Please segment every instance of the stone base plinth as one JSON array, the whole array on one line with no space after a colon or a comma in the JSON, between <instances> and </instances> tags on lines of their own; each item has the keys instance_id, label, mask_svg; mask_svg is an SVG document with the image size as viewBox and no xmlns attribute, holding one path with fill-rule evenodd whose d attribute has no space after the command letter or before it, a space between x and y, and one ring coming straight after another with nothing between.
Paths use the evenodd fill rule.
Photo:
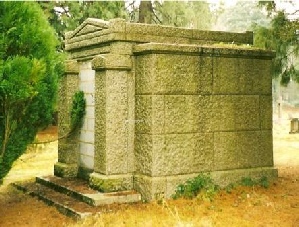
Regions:
<instances>
[{"instance_id":1,"label":"stone base plinth","mask_svg":"<svg viewBox=\"0 0 299 227\"><path fill-rule=\"evenodd\" d=\"M174 194L176 189L179 184L183 184L188 180L194 178L200 174L198 173L194 174L178 175L173 176L157 177L152 177L144 175L134 175L134 189L142 194L142 199L147 201L159 199L164 198L171 198ZM231 183L238 183L243 177L248 177L254 180L259 179L263 177L267 177L270 182L278 178L278 170L271 167L263 167L265 168L241 169L221 171L215 171L210 173L211 177L216 184L223 188Z\"/></svg>"},{"instance_id":2,"label":"stone base plinth","mask_svg":"<svg viewBox=\"0 0 299 227\"><path fill-rule=\"evenodd\" d=\"M77 177L78 172L78 168L77 164L68 164L57 162L54 166L54 175L60 177Z\"/></svg>"},{"instance_id":3,"label":"stone base plinth","mask_svg":"<svg viewBox=\"0 0 299 227\"><path fill-rule=\"evenodd\" d=\"M133 189L133 177L131 174L117 175L109 175L109 176L94 172L95 173L90 174L89 181L89 185L93 188L102 192L111 192L129 190Z\"/></svg>"},{"instance_id":4,"label":"stone base plinth","mask_svg":"<svg viewBox=\"0 0 299 227\"><path fill-rule=\"evenodd\" d=\"M263 177L267 177L268 181L273 181L277 179L278 175L278 170L272 167L264 167L262 168L241 169L230 170L220 171L211 172L211 176L214 181L221 187L224 187L231 183L235 183L239 182L242 178L247 177L252 179L253 180L261 179Z\"/></svg>"}]
</instances>

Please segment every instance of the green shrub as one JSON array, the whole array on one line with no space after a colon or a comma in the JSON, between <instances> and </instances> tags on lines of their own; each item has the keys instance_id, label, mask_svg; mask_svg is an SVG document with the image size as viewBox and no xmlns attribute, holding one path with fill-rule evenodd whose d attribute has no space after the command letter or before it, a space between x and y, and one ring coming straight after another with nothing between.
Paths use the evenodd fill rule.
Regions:
<instances>
[{"instance_id":1,"label":"green shrub","mask_svg":"<svg viewBox=\"0 0 299 227\"><path fill-rule=\"evenodd\" d=\"M225 187L225 191L228 193L230 193L234 190L232 189L235 189L236 185L233 183L231 183Z\"/></svg>"},{"instance_id":2,"label":"green shrub","mask_svg":"<svg viewBox=\"0 0 299 227\"><path fill-rule=\"evenodd\" d=\"M249 187L256 185L256 182L251 179L253 178L247 177L243 177L241 180L241 185L244 186L251 186Z\"/></svg>"},{"instance_id":3,"label":"green shrub","mask_svg":"<svg viewBox=\"0 0 299 227\"><path fill-rule=\"evenodd\" d=\"M174 199L181 198L181 197L191 199L197 196L202 192L203 192L203 197L208 199L212 199L212 198L218 190L220 188L215 184L214 183L209 174L202 174L204 173L200 174L196 177L190 180L186 181L186 183L178 185L178 186L173 197Z\"/></svg>"},{"instance_id":4,"label":"green shrub","mask_svg":"<svg viewBox=\"0 0 299 227\"><path fill-rule=\"evenodd\" d=\"M259 181L259 185L265 188L268 188L270 185L268 178L265 176L264 176L260 178Z\"/></svg>"},{"instance_id":5,"label":"green shrub","mask_svg":"<svg viewBox=\"0 0 299 227\"><path fill-rule=\"evenodd\" d=\"M81 128L83 125L84 118L86 111L86 101L84 97L84 93L83 91L79 91L74 94L72 102L71 117L71 132Z\"/></svg>"},{"instance_id":6,"label":"green shrub","mask_svg":"<svg viewBox=\"0 0 299 227\"><path fill-rule=\"evenodd\" d=\"M261 177L261 178L257 180L253 180L253 179L249 177L245 177L241 179L240 185L245 186L250 186L248 187L256 186L260 186L266 188L268 188L270 184L268 178L265 176Z\"/></svg>"},{"instance_id":7,"label":"green shrub","mask_svg":"<svg viewBox=\"0 0 299 227\"><path fill-rule=\"evenodd\" d=\"M13 2L5 1L0 3L0 179L2 179L9 171L13 163L26 149L27 145L33 141L38 130L45 127L51 123L56 100L57 82L58 74L62 73L60 69L62 64L61 58L56 49L59 44L58 40L53 29L49 24L43 12L36 2Z\"/></svg>"}]
</instances>

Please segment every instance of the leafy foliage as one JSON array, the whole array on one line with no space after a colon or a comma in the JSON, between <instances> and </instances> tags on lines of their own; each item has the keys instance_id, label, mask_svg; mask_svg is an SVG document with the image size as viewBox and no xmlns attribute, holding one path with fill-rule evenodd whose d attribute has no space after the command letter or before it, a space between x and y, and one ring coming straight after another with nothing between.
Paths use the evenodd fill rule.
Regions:
<instances>
[{"instance_id":1,"label":"leafy foliage","mask_svg":"<svg viewBox=\"0 0 299 227\"><path fill-rule=\"evenodd\" d=\"M55 106L57 81L57 75L61 72L62 64L60 56L56 53L56 48L59 43L54 31L48 22L38 4L34 2L0 2L0 152L0 179L4 177L10 169L13 162L25 151L27 144L33 140L38 129L47 126L52 120L52 113Z\"/></svg>"},{"instance_id":2,"label":"leafy foliage","mask_svg":"<svg viewBox=\"0 0 299 227\"><path fill-rule=\"evenodd\" d=\"M261 177L261 178L257 180L253 180L253 179L249 177L245 177L241 179L240 185L244 186L248 186L250 187L258 185L264 187L264 188L268 188L270 184L268 178L265 176Z\"/></svg>"},{"instance_id":3,"label":"leafy foliage","mask_svg":"<svg viewBox=\"0 0 299 227\"><path fill-rule=\"evenodd\" d=\"M201 192L205 193L204 194L203 198L211 199L218 190L219 188L213 181L209 175L207 174L199 174L198 176L192 179L187 181L186 183L178 185L178 186L173 197L174 199L181 198L181 197L191 199L197 196Z\"/></svg>"},{"instance_id":4,"label":"leafy foliage","mask_svg":"<svg viewBox=\"0 0 299 227\"><path fill-rule=\"evenodd\" d=\"M82 127L84 118L86 112L85 109L86 105L86 101L84 97L84 93L83 91L80 91L76 92L73 98L72 104L71 117L71 131L74 131Z\"/></svg>"},{"instance_id":5,"label":"leafy foliage","mask_svg":"<svg viewBox=\"0 0 299 227\"><path fill-rule=\"evenodd\" d=\"M222 13L220 13L215 24L214 29L216 30L220 30L232 32L242 32L255 30L254 29L256 25L265 27L269 27L270 23L270 18L268 18L266 13L261 10L256 4L255 2L251 1L238 1L235 5L226 9L223 9Z\"/></svg>"},{"instance_id":6,"label":"leafy foliage","mask_svg":"<svg viewBox=\"0 0 299 227\"><path fill-rule=\"evenodd\" d=\"M87 18L99 18L107 20L115 18L127 18L128 14L125 10L125 1L39 1L39 4L43 10L50 23L56 31L61 41L63 41L65 32L74 30L77 27Z\"/></svg>"},{"instance_id":7,"label":"leafy foliage","mask_svg":"<svg viewBox=\"0 0 299 227\"><path fill-rule=\"evenodd\" d=\"M202 1L155 1L151 2L142 0L140 5L138 9L134 8L130 14L131 21L135 22L146 23L152 23L165 25L169 25L177 27L190 27L200 29L209 29L211 25L212 18L212 14L209 7L209 3ZM148 20L144 20L145 17Z\"/></svg>"},{"instance_id":8,"label":"leafy foliage","mask_svg":"<svg viewBox=\"0 0 299 227\"><path fill-rule=\"evenodd\" d=\"M255 41L254 39L255 46L267 49L276 51L276 58L274 59L273 74L274 78L280 77L281 84L286 86L291 79L299 82L299 70L295 68L296 63L295 60L299 53L299 39L298 35L299 27L299 20L292 20L288 19L288 15L283 11L276 11L275 4L273 1L268 1L261 4L269 10L269 15L271 18L271 27L257 26L255 30Z\"/></svg>"},{"instance_id":9,"label":"leafy foliage","mask_svg":"<svg viewBox=\"0 0 299 227\"><path fill-rule=\"evenodd\" d=\"M243 32L247 30L251 30L254 31L254 46L260 48L270 50L274 50L276 53L276 57L273 62L273 73L272 71L273 78L279 78L282 85L287 85L291 79L299 82L299 71L296 67L296 58L299 53L299 43L298 39L299 23L298 19L292 20L290 19L285 11L279 11L274 1L260 1L256 2L252 1L238 1L236 5L223 11L218 17L217 22L213 29L237 32Z\"/></svg>"},{"instance_id":10,"label":"leafy foliage","mask_svg":"<svg viewBox=\"0 0 299 227\"><path fill-rule=\"evenodd\" d=\"M212 15L210 11L209 6L207 2L199 1L176 1L172 2L166 1L162 4L156 1L156 7L155 9L160 18L161 24L166 25L170 25L178 27L190 27L200 29L210 29Z\"/></svg>"}]
</instances>

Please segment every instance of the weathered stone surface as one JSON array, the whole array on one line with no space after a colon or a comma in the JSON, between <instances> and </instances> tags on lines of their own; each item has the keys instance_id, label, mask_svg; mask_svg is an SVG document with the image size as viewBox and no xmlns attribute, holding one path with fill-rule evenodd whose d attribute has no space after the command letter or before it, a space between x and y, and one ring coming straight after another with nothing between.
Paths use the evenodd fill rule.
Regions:
<instances>
[{"instance_id":1,"label":"weathered stone surface","mask_svg":"<svg viewBox=\"0 0 299 227\"><path fill-rule=\"evenodd\" d=\"M213 80L213 94L250 94L254 95L259 94L266 94L270 95L272 91L270 82L271 80L271 60L256 59L250 58L231 58L221 57L221 53L220 56L214 58L213 66Z\"/></svg>"},{"instance_id":2,"label":"weathered stone surface","mask_svg":"<svg viewBox=\"0 0 299 227\"><path fill-rule=\"evenodd\" d=\"M130 151L130 157L133 157L133 145L134 141L132 138L134 128L129 124L128 91L129 88L128 83L128 77L130 74L126 71L119 71L108 69L103 72L98 72L96 76L96 111L99 117L96 121L96 138L95 147L96 151L95 158L95 171L104 174L123 174L128 173L128 155ZM130 171L134 170L133 163L130 166ZM128 137L128 132L129 128L131 137ZM130 113L132 117L132 111Z\"/></svg>"},{"instance_id":3,"label":"weathered stone surface","mask_svg":"<svg viewBox=\"0 0 299 227\"><path fill-rule=\"evenodd\" d=\"M198 174L188 174L171 176L159 177L151 177L138 174L134 176L135 189L142 194L142 199L147 201L161 199L166 198L170 198L174 195L178 185L184 183L188 180L192 179L198 176ZM241 181L243 177L248 177L254 180L258 180L263 177L267 177L270 182L276 180L278 176L278 171L272 167L265 167L261 168L239 169L232 170L218 171L211 172L211 177L216 184L223 188L232 183L237 183Z\"/></svg>"},{"instance_id":4,"label":"weathered stone surface","mask_svg":"<svg viewBox=\"0 0 299 227\"><path fill-rule=\"evenodd\" d=\"M238 132L224 132L214 133L214 170L226 170L230 169L253 168L257 167L270 166L273 164L273 153L271 138L271 131L267 132L259 131L240 131Z\"/></svg>"},{"instance_id":5,"label":"weathered stone surface","mask_svg":"<svg viewBox=\"0 0 299 227\"><path fill-rule=\"evenodd\" d=\"M165 197L166 187L166 178L164 177L149 177L144 175L140 175L136 174L134 177L134 186L137 191L141 193L142 197L143 200L148 201L164 198Z\"/></svg>"},{"instance_id":6,"label":"weathered stone surface","mask_svg":"<svg viewBox=\"0 0 299 227\"><path fill-rule=\"evenodd\" d=\"M142 174L151 176L152 174L153 168L152 170L153 164L153 136L146 134L136 134L135 137L135 158L136 172Z\"/></svg>"},{"instance_id":7,"label":"weathered stone surface","mask_svg":"<svg viewBox=\"0 0 299 227\"><path fill-rule=\"evenodd\" d=\"M79 151L79 144L70 140L67 140L64 142L59 141L58 152L58 161L62 163L71 164L76 164L78 159Z\"/></svg>"},{"instance_id":8,"label":"weathered stone surface","mask_svg":"<svg viewBox=\"0 0 299 227\"><path fill-rule=\"evenodd\" d=\"M236 183L240 182L243 178L247 177L252 179L254 180L258 180L262 178L262 177L266 177L270 182L276 180L278 176L278 171L272 167L264 167L262 168L256 168L242 169L238 169L223 171L217 171L211 172L211 176L215 183L219 185L220 187L224 187L230 184L231 183Z\"/></svg>"},{"instance_id":9,"label":"weathered stone surface","mask_svg":"<svg viewBox=\"0 0 299 227\"><path fill-rule=\"evenodd\" d=\"M110 46L110 53L114 54L123 55L132 55L133 48L133 44L129 42L116 42L118 41L111 43Z\"/></svg>"},{"instance_id":10,"label":"weathered stone surface","mask_svg":"<svg viewBox=\"0 0 299 227\"><path fill-rule=\"evenodd\" d=\"M165 100L164 96L160 96L156 95L154 96L136 96L136 121L135 119L136 131L138 133L151 133L160 134L164 132L165 115L164 106L164 100Z\"/></svg>"},{"instance_id":11,"label":"weathered stone surface","mask_svg":"<svg viewBox=\"0 0 299 227\"><path fill-rule=\"evenodd\" d=\"M165 176L194 173L195 172L206 171L210 170L212 166L213 154L213 134L169 134L164 136L157 135L153 136L153 159L152 176Z\"/></svg>"},{"instance_id":12,"label":"weathered stone surface","mask_svg":"<svg viewBox=\"0 0 299 227\"><path fill-rule=\"evenodd\" d=\"M259 113L260 109L259 100L259 96L255 95L218 95L212 97L211 101L212 103L212 107L211 111L214 115L210 116L213 131L229 131L256 130L260 129L260 115Z\"/></svg>"},{"instance_id":13,"label":"weathered stone surface","mask_svg":"<svg viewBox=\"0 0 299 227\"><path fill-rule=\"evenodd\" d=\"M261 95L260 98L260 113L261 123L260 121L261 126L261 130L271 130L272 128L272 95L266 95L268 96Z\"/></svg>"},{"instance_id":14,"label":"weathered stone surface","mask_svg":"<svg viewBox=\"0 0 299 227\"><path fill-rule=\"evenodd\" d=\"M217 96L183 95L169 95L165 96L161 95L156 95L152 96L148 95L138 95L136 98L136 133L152 133L156 134L167 133L190 133L201 132L220 131L243 130L256 130L260 128L260 113L259 96L249 96L245 95L235 96L221 95Z\"/></svg>"},{"instance_id":15,"label":"weathered stone surface","mask_svg":"<svg viewBox=\"0 0 299 227\"><path fill-rule=\"evenodd\" d=\"M132 66L130 55L110 54L102 54L93 59L92 64L93 64L93 68L97 70L112 69L119 69L130 70Z\"/></svg>"},{"instance_id":16,"label":"weathered stone surface","mask_svg":"<svg viewBox=\"0 0 299 227\"><path fill-rule=\"evenodd\" d=\"M95 173L90 174L89 183L91 187L100 191L105 192L111 192L118 191L129 190L133 189L133 179L132 175L129 174L125 175L108 175L110 176L100 174L93 172Z\"/></svg>"},{"instance_id":17,"label":"weathered stone surface","mask_svg":"<svg viewBox=\"0 0 299 227\"><path fill-rule=\"evenodd\" d=\"M257 162L257 166L263 167L261 166L270 167L274 166L273 153L273 140L272 129L269 130L262 130L261 133L260 150L258 155L260 156L260 160L258 161Z\"/></svg>"},{"instance_id":18,"label":"weathered stone surface","mask_svg":"<svg viewBox=\"0 0 299 227\"><path fill-rule=\"evenodd\" d=\"M157 135L140 134L136 135L136 148L135 152L136 158L136 172L152 176L165 176L191 173L211 170L213 163L213 133L207 134L179 134Z\"/></svg>"},{"instance_id":19,"label":"weathered stone surface","mask_svg":"<svg viewBox=\"0 0 299 227\"><path fill-rule=\"evenodd\" d=\"M72 60L67 60L65 63L65 73L70 74L78 74L79 72L79 66L77 62L78 61Z\"/></svg>"},{"instance_id":20,"label":"weathered stone surface","mask_svg":"<svg viewBox=\"0 0 299 227\"><path fill-rule=\"evenodd\" d=\"M96 47L89 49L84 50L84 52L76 52L70 53L70 57L73 59L77 59L81 61L84 60L91 60L95 57L94 56L101 54L106 54L110 52L110 46L108 46L104 45L100 47Z\"/></svg>"},{"instance_id":21,"label":"weathered stone surface","mask_svg":"<svg viewBox=\"0 0 299 227\"><path fill-rule=\"evenodd\" d=\"M239 33L233 33L209 31L202 31L184 28L176 28L167 26L132 23L128 23L122 19L114 19L109 21L101 21L103 20L89 18L85 21L74 31L66 33L66 50L72 53L72 56L76 56L75 52L82 52L82 49L95 48L109 42L119 41L143 43L153 42L160 43L194 44L217 43L221 42L243 44L243 43L252 44L253 40L253 32ZM90 52L85 56L91 58L96 55L96 53L91 54ZM77 59L84 59L84 55L79 55Z\"/></svg>"},{"instance_id":22,"label":"weathered stone surface","mask_svg":"<svg viewBox=\"0 0 299 227\"><path fill-rule=\"evenodd\" d=\"M127 107L128 107L126 124L127 130L127 169L128 173L133 173L135 170L134 150L135 132L135 76L134 72L131 72L127 74Z\"/></svg>"},{"instance_id":23,"label":"weathered stone surface","mask_svg":"<svg viewBox=\"0 0 299 227\"><path fill-rule=\"evenodd\" d=\"M94 142L95 149L95 153L94 170L99 173L106 173L106 112L105 108L106 104L106 73L103 71L99 71L101 72L96 72L95 81L95 111L97 115L95 119L95 144Z\"/></svg>"},{"instance_id":24,"label":"weathered stone surface","mask_svg":"<svg viewBox=\"0 0 299 227\"><path fill-rule=\"evenodd\" d=\"M136 91L136 95L147 94L152 94L153 85L152 82L153 72L151 71L155 69L155 65L156 59L155 55L142 55L137 57L136 56L136 61L135 65L136 69L135 75L136 75L135 81L136 79L136 88L135 86Z\"/></svg>"},{"instance_id":25,"label":"weathered stone surface","mask_svg":"<svg viewBox=\"0 0 299 227\"><path fill-rule=\"evenodd\" d=\"M152 54L149 56L138 56L136 59L136 68L138 75L136 78L136 85L137 83L136 92L138 94L170 94L174 95L179 94L183 95L192 94L202 94L211 93L212 89L212 62L210 58L203 58L198 56L174 54L171 55L167 54Z\"/></svg>"},{"instance_id":26,"label":"weathered stone surface","mask_svg":"<svg viewBox=\"0 0 299 227\"><path fill-rule=\"evenodd\" d=\"M66 138L59 140L58 149L58 162L54 168L54 173L59 175L69 177L67 176L75 177L77 174L79 151L78 134L74 133L70 136L66 137L70 132L71 129L70 124L70 113L72 106L72 102L73 96L78 89L79 85L79 78L78 74L79 67L76 61L66 61L66 71L64 76L61 80L59 87L58 93L59 93L58 97L59 101L58 110L58 127L59 125L58 136Z\"/></svg>"},{"instance_id":27,"label":"weathered stone surface","mask_svg":"<svg viewBox=\"0 0 299 227\"><path fill-rule=\"evenodd\" d=\"M54 172L55 176L64 177L76 177L77 175L78 169L78 165L76 164L67 164L59 162L56 162L54 166Z\"/></svg>"},{"instance_id":28,"label":"weathered stone surface","mask_svg":"<svg viewBox=\"0 0 299 227\"><path fill-rule=\"evenodd\" d=\"M86 155L81 153L79 157L80 167L82 167L88 169L93 170L94 166L94 156L92 155Z\"/></svg>"},{"instance_id":29,"label":"weathered stone surface","mask_svg":"<svg viewBox=\"0 0 299 227\"><path fill-rule=\"evenodd\" d=\"M72 73L70 74L66 74L61 80L58 90L58 103L59 101L58 110L58 116L59 120L58 123L59 128L58 133L59 133L59 137L66 135L70 130L70 113L72 105L72 102L73 96L78 89L79 85L79 79L78 75Z\"/></svg>"},{"instance_id":30,"label":"weathered stone surface","mask_svg":"<svg viewBox=\"0 0 299 227\"><path fill-rule=\"evenodd\" d=\"M128 73L125 71L118 71L106 70L106 91L108 94L111 93L127 93L128 85Z\"/></svg>"},{"instance_id":31,"label":"weathered stone surface","mask_svg":"<svg viewBox=\"0 0 299 227\"><path fill-rule=\"evenodd\" d=\"M195 133L200 131L204 123L205 111L206 109L202 101L201 97L197 96L183 95L177 95L173 96L165 96L165 102L164 106L165 110L165 133Z\"/></svg>"}]
</instances>

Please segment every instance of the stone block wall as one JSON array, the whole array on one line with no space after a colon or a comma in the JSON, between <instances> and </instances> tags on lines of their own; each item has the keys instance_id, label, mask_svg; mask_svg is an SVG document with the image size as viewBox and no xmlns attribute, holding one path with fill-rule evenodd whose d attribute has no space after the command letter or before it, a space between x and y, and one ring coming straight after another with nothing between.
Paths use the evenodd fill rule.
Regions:
<instances>
[{"instance_id":1,"label":"stone block wall","mask_svg":"<svg viewBox=\"0 0 299 227\"><path fill-rule=\"evenodd\" d=\"M212 177L222 186L246 176L254 178L266 176L272 179L277 176L277 172L273 167L272 129L271 62L274 55L270 52L252 48L226 45L233 42L239 44L252 44L252 33L231 33L204 31L163 26L127 23L123 20L116 19L109 22L97 19L87 19L82 25L67 35L66 48L70 55L69 65L77 65L76 71L69 69L61 84L60 115L60 127L65 130L68 123L67 113L71 103L66 99L77 90L84 90L87 100L87 113L84 126L79 135L59 142L59 161L55 166L57 175L73 175L58 173L76 171L75 167L86 167L93 171L89 176L89 182L91 186L103 191L112 191L134 189L140 192L144 199L150 200L163 196L169 198L174 192L177 185L203 172L211 172ZM85 81L82 75L89 75L90 81ZM90 89L85 90L85 86L93 86L94 90ZM216 44L220 42L228 43L221 46ZM93 149L87 146L93 143Z\"/></svg>"},{"instance_id":2,"label":"stone block wall","mask_svg":"<svg viewBox=\"0 0 299 227\"><path fill-rule=\"evenodd\" d=\"M151 44L140 44L135 47L136 83L136 96L135 155L137 179L139 189L151 199L153 195L171 191L165 196L169 197L174 191L171 181L177 185L178 180L171 179L179 175L184 180L195 173L204 172L212 172L256 168L267 168L273 166L272 142L271 73L272 56L263 54L256 50L249 49L233 50L227 48L205 47L194 47L189 45ZM231 177L227 179L226 183L232 180L236 175L231 172ZM153 186L150 193L144 188L151 188L149 185ZM273 173L271 167L268 171L270 175ZM155 184L151 181L155 178Z\"/></svg>"}]
</instances>

